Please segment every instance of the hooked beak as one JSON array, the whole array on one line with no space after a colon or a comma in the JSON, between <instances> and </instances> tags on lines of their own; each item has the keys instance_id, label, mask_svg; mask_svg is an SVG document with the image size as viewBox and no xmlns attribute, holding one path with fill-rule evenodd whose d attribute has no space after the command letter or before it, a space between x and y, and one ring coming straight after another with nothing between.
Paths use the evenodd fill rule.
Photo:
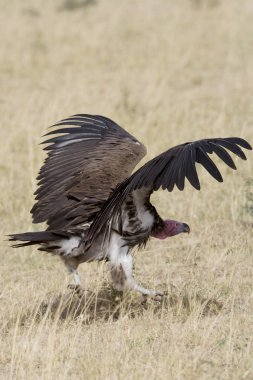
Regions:
<instances>
[{"instance_id":1,"label":"hooked beak","mask_svg":"<svg viewBox=\"0 0 253 380\"><path fill-rule=\"evenodd\" d=\"M186 231L189 235L190 231L190 227L185 223L183 223L183 232L186 233Z\"/></svg>"}]
</instances>

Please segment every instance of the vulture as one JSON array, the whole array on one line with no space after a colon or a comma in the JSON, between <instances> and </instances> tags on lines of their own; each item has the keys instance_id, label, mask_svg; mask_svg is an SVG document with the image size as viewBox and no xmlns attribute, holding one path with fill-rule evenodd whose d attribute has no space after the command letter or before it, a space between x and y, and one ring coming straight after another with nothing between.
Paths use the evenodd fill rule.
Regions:
<instances>
[{"instance_id":1,"label":"vulture","mask_svg":"<svg viewBox=\"0 0 253 380\"><path fill-rule=\"evenodd\" d=\"M71 274L73 273L76 287L80 287L80 278L77 270L80 263L98 260L105 260L109 262L109 268L114 287L120 291L128 289L146 295L155 296L162 293L147 289L138 284L133 277L133 259L130 251L135 247L144 247L150 237L164 239L183 233L190 233L190 227L185 223L174 220L163 220L150 200L151 194L160 189L171 191L176 187L181 191L184 190L186 178L195 189L200 190L200 184L195 163L201 164L215 180L222 183L223 179L217 167L209 155L213 153L232 169L237 169L229 151L246 161L246 156L241 148L252 150L250 144L242 138L236 137L203 139L178 145L169 149L155 157L133 172L134 168L146 154L145 146L125 130L109 118L97 115L76 114L53 125L54 129L47 133L45 141L47 156L38 174L38 188L36 192L36 202L31 210L34 223L47 222L46 231L30 232L8 235L14 247L22 247L32 245L39 245L38 249L59 256Z\"/></svg>"}]
</instances>

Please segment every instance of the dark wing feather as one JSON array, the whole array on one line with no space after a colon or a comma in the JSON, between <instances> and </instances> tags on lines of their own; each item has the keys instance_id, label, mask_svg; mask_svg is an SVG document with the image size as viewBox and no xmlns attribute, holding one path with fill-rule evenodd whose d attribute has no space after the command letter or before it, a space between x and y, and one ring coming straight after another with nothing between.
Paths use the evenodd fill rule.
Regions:
<instances>
[{"instance_id":1,"label":"dark wing feather","mask_svg":"<svg viewBox=\"0 0 253 380\"><path fill-rule=\"evenodd\" d=\"M119 183L129 176L135 166L146 153L146 148L140 142L110 119L96 115L77 114L57 123L53 127L61 127L49 132L44 136L51 137L42 143L48 145L43 149L49 152L37 178L39 187L35 193L37 201L31 211L35 223L47 221L49 230L70 227L87 221L92 215L96 213L115 187Z\"/></svg>"},{"instance_id":2,"label":"dark wing feather","mask_svg":"<svg viewBox=\"0 0 253 380\"><path fill-rule=\"evenodd\" d=\"M218 169L208 154L214 153L230 167L236 169L235 165L229 154L224 148L232 152L245 161L246 157L240 147L251 150L252 149L248 142L240 138L234 137L232 138L227 138L205 139L179 145L172 148L161 154L150 161L143 166L117 187L108 200L106 201L101 210L97 215L89 230L87 247L99 234L103 229L110 233L110 227L121 206L128 196L134 191L146 188L146 193L144 192L145 197L152 192L160 188L172 191L176 184L179 190L183 190L185 185L185 177L195 189L200 190L200 184L195 164L199 163L219 182L223 181L222 177Z\"/></svg>"}]
</instances>

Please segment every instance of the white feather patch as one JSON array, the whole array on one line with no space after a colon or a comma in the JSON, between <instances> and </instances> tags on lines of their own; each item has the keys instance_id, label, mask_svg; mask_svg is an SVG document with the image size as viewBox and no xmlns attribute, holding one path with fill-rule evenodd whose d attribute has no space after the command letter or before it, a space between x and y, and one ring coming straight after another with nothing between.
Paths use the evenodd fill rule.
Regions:
<instances>
[{"instance_id":1,"label":"white feather patch","mask_svg":"<svg viewBox=\"0 0 253 380\"><path fill-rule=\"evenodd\" d=\"M148 228L153 226L154 221L154 217L148 209L147 210L144 204L144 200L148 191L148 189L144 188L145 189L140 189L133 191L132 196L133 194L133 200L135 204L137 212L137 218L141 221L143 229L144 228Z\"/></svg>"},{"instance_id":2,"label":"white feather patch","mask_svg":"<svg viewBox=\"0 0 253 380\"><path fill-rule=\"evenodd\" d=\"M81 238L76 236L75 236L68 239L64 239L57 241L54 242L54 244L58 245L61 247L61 251L65 251L64 252L63 256L69 256L69 255L73 256L77 256L80 254L78 249L77 249L79 246Z\"/></svg>"}]
</instances>

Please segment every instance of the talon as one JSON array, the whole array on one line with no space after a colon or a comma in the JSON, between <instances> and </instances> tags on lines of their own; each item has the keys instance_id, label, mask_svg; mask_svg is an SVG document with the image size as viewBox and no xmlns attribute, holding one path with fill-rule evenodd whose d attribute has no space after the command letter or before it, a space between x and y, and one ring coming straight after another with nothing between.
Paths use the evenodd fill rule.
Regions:
<instances>
[{"instance_id":1,"label":"talon","mask_svg":"<svg viewBox=\"0 0 253 380\"><path fill-rule=\"evenodd\" d=\"M162 302L164 297L164 294L158 293L160 294L156 294L153 298L152 296L152 300L159 302Z\"/></svg>"},{"instance_id":2,"label":"talon","mask_svg":"<svg viewBox=\"0 0 253 380\"><path fill-rule=\"evenodd\" d=\"M80 298L82 298L85 292L85 288L84 290L80 285L74 284L69 284L68 286L68 290L69 289L73 290L73 293L77 295Z\"/></svg>"},{"instance_id":3,"label":"talon","mask_svg":"<svg viewBox=\"0 0 253 380\"><path fill-rule=\"evenodd\" d=\"M167 291L162 292L156 291L154 291L153 294L151 292L150 294L144 293L141 294L141 304L145 305L149 297L153 300L155 301L162 302L164 298L168 293Z\"/></svg>"},{"instance_id":4,"label":"talon","mask_svg":"<svg viewBox=\"0 0 253 380\"><path fill-rule=\"evenodd\" d=\"M72 284L70 284L66 287L69 289L77 291L81 289L80 285Z\"/></svg>"},{"instance_id":5,"label":"talon","mask_svg":"<svg viewBox=\"0 0 253 380\"><path fill-rule=\"evenodd\" d=\"M152 298L152 300L156 301L161 302L163 301L164 297L168 295L168 291L163 291L165 292L156 292L156 293Z\"/></svg>"},{"instance_id":6,"label":"talon","mask_svg":"<svg viewBox=\"0 0 253 380\"><path fill-rule=\"evenodd\" d=\"M141 294L141 304L143 304L143 305L147 303L148 295L146 294Z\"/></svg>"}]
</instances>

